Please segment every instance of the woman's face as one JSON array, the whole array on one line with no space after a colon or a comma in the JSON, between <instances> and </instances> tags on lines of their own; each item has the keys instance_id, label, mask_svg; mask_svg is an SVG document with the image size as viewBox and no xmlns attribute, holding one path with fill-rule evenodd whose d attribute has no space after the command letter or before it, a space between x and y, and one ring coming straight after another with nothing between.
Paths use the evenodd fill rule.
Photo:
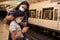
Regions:
<instances>
[{"instance_id":1,"label":"woman's face","mask_svg":"<svg viewBox=\"0 0 60 40\"><path fill-rule=\"evenodd\" d=\"M23 4L24 5L19 6L25 9L27 9L27 6Z\"/></svg>"}]
</instances>

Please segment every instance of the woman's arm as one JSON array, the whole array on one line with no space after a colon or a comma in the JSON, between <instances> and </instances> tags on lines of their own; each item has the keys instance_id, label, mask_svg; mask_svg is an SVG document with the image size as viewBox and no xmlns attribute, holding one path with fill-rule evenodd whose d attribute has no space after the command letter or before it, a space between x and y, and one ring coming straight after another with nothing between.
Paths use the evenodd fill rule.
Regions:
<instances>
[{"instance_id":1,"label":"woman's arm","mask_svg":"<svg viewBox=\"0 0 60 40\"><path fill-rule=\"evenodd\" d=\"M21 26L25 27L27 26L27 22L21 22L20 25L23 25Z\"/></svg>"},{"instance_id":2,"label":"woman's arm","mask_svg":"<svg viewBox=\"0 0 60 40\"><path fill-rule=\"evenodd\" d=\"M15 35L15 39L19 38L22 34L27 32L29 27L24 27L23 30L22 30L17 34Z\"/></svg>"},{"instance_id":3,"label":"woman's arm","mask_svg":"<svg viewBox=\"0 0 60 40\"><path fill-rule=\"evenodd\" d=\"M28 17L26 13L25 16L21 23L20 22L21 25L26 27L28 23Z\"/></svg>"},{"instance_id":4,"label":"woman's arm","mask_svg":"<svg viewBox=\"0 0 60 40\"><path fill-rule=\"evenodd\" d=\"M9 20L12 20L14 18L13 15L15 12L14 8L13 10L10 11L6 16L3 21L6 22Z\"/></svg>"},{"instance_id":5,"label":"woman's arm","mask_svg":"<svg viewBox=\"0 0 60 40\"><path fill-rule=\"evenodd\" d=\"M15 39L16 32L14 30L12 33L11 31L12 40L16 40Z\"/></svg>"},{"instance_id":6,"label":"woman's arm","mask_svg":"<svg viewBox=\"0 0 60 40\"><path fill-rule=\"evenodd\" d=\"M19 33L15 35L15 39L19 38L23 33L20 31Z\"/></svg>"},{"instance_id":7,"label":"woman's arm","mask_svg":"<svg viewBox=\"0 0 60 40\"><path fill-rule=\"evenodd\" d=\"M11 15L7 16L2 20L5 22L9 21L7 20L12 20L14 17Z\"/></svg>"}]
</instances>

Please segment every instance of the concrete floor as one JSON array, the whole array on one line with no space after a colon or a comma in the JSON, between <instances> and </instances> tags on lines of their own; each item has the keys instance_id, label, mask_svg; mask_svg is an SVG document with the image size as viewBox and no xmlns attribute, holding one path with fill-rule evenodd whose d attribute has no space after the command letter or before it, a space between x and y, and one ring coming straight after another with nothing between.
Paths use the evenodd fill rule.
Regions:
<instances>
[{"instance_id":1,"label":"concrete floor","mask_svg":"<svg viewBox=\"0 0 60 40\"><path fill-rule=\"evenodd\" d=\"M8 26L1 21L0 22L0 40L8 40L8 32L9 34L8 30Z\"/></svg>"}]
</instances>

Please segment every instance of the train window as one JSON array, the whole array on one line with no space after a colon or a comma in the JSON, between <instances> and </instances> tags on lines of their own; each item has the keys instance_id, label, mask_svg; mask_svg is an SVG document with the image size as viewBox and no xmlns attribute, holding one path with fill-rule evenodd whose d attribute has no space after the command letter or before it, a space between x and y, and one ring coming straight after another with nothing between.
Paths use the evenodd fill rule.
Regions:
<instances>
[{"instance_id":1,"label":"train window","mask_svg":"<svg viewBox=\"0 0 60 40\"><path fill-rule=\"evenodd\" d=\"M54 20L57 20L58 16L58 9L55 9L54 18Z\"/></svg>"},{"instance_id":2,"label":"train window","mask_svg":"<svg viewBox=\"0 0 60 40\"><path fill-rule=\"evenodd\" d=\"M53 18L53 8L44 8L43 10L42 17L43 19L52 20Z\"/></svg>"},{"instance_id":3,"label":"train window","mask_svg":"<svg viewBox=\"0 0 60 40\"><path fill-rule=\"evenodd\" d=\"M29 13L29 17L34 18L36 18L36 9L32 9L34 10L30 10Z\"/></svg>"}]
</instances>

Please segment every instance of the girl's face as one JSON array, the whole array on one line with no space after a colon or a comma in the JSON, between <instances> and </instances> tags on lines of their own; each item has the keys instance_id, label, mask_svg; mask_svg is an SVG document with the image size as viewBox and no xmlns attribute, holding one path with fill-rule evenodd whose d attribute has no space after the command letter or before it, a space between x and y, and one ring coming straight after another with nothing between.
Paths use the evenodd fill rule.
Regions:
<instances>
[{"instance_id":1,"label":"girl's face","mask_svg":"<svg viewBox=\"0 0 60 40\"><path fill-rule=\"evenodd\" d=\"M23 15L22 17L18 17L14 20L18 23L21 23L23 19Z\"/></svg>"}]
</instances>

